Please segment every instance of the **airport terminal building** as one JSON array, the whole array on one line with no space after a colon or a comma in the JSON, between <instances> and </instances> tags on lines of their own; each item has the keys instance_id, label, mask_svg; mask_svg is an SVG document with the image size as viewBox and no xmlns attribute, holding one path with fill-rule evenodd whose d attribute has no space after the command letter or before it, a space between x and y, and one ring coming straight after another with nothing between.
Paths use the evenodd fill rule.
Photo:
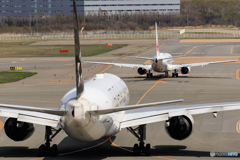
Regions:
<instances>
[{"instance_id":1,"label":"airport terminal building","mask_svg":"<svg viewBox=\"0 0 240 160\"><path fill-rule=\"evenodd\" d=\"M106 13L132 12L145 11L151 12L172 13L180 13L180 0L123 0L77 0L77 6L78 14L98 13L99 9ZM0 16L3 17L9 16L22 17L27 17L35 13L43 14L51 17L59 13L62 14L73 15L72 0L0 0Z\"/></svg>"}]
</instances>

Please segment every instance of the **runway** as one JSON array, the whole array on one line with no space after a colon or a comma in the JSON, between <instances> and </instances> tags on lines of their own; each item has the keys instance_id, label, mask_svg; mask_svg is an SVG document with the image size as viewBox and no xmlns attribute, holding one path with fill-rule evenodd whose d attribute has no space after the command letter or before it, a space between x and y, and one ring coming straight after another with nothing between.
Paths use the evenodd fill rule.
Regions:
<instances>
[{"instance_id":1,"label":"runway","mask_svg":"<svg viewBox=\"0 0 240 160\"><path fill-rule=\"evenodd\" d=\"M21 142L14 142L5 135L2 123L0 123L0 159L10 159L14 160L19 159L25 160L52 159L106 159L110 160L123 159L135 159L180 160L211 159L210 152L236 152L240 153L239 142L240 144L240 135L238 122L240 121L240 111L227 111L229 112L219 113L217 118L213 118L212 114L205 114L194 116L195 125L194 131L190 137L182 141L176 141L169 137L165 131L165 122L155 123L147 125L147 134L146 143L150 143L152 148L152 156L148 157L144 156L133 156L132 151L133 144L138 143L137 139L130 133L125 128L115 136L104 138L96 142L86 143L79 142L70 138L62 131L54 139L52 144L58 144L60 156L56 157L37 157L37 150L40 145L44 143L45 130L43 126L36 125L36 130L32 137L25 141ZM127 85L130 91L130 104L145 103L178 99L184 99L184 102L176 105L187 104L240 101L240 76L239 78L240 66L238 61L234 63L214 64L201 67L192 67L189 76L183 75L177 78L165 77L160 73L154 73L154 78L147 78L138 74L136 69L122 68L107 65L85 64L83 66L84 79L86 80L98 73L112 73L122 78ZM0 103L22 105L40 107L46 107L57 108L61 99L66 92L75 87L74 57L54 58L24 58L8 58L0 59L0 71L8 71L11 66L22 66L24 71L33 71L39 73L34 76L17 82L5 84L0 84ZM186 55L186 57L175 58L175 63L192 63L228 60L233 59L238 59L240 54L240 42L205 42L183 43L178 39L159 40L160 52L170 53L174 56L179 55ZM83 60L89 60L110 62L113 61L120 63L134 63L138 64L149 63L145 60L113 55L110 53L105 53L94 57L87 57ZM150 47L134 54L134 56L153 57L155 54L155 45L153 41L147 43ZM237 157L217 157L213 158L223 160ZM6 118L0 118L0 121L4 122ZM131 49L121 48L126 52ZM134 42L131 43L134 48Z\"/></svg>"}]
</instances>

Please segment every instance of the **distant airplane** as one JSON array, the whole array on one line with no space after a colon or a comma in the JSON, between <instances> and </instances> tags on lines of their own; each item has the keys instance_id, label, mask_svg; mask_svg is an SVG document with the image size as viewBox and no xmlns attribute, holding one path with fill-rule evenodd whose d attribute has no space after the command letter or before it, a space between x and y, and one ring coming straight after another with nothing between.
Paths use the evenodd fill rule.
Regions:
<instances>
[{"instance_id":1,"label":"distant airplane","mask_svg":"<svg viewBox=\"0 0 240 160\"><path fill-rule=\"evenodd\" d=\"M144 141L146 137L146 124L163 121L166 121L166 131L173 139L182 140L190 136L193 130L194 122L192 115L212 112L215 118L218 111L240 110L240 102L208 104L173 106L158 107L159 105L178 102L183 100L177 100L151 103L134 105L128 105L130 98L129 90L123 80L116 76L111 74L98 74L84 83L82 69L82 62L80 50L80 45L76 6L76 1L73 0L74 22L75 52L76 74L76 87L65 94L61 101L59 109L47 108L39 108L27 106L0 104L0 117L8 117L5 122L4 129L7 136L14 141L22 141L28 139L34 132L35 128L34 124L37 124L46 126L45 139L46 143L39 146L39 156L57 156L58 152L58 148L56 144L51 146L51 141L61 130L65 131L67 135L79 141L85 142L89 142L97 140L103 137L107 137L115 135L125 127L138 139L139 143L134 145L133 150L135 155L150 155L151 151L150 144L144 145ZM133 126L139 126L134 129Z\"/></svg>"},{"instance_id":2,"label":"distant airplane","mask_svg":"<svg viewBox=\"0 0 240 160\"><path fill-rule=\"evenodd\" d=\"M177 56L173 57L171 54L167 53L160 53L159 50L158 40L157 27L157 23L155 23L156 33L156 55L152 58L144 57L140 57L130 56L128 57L137 58L151 60L151 64L150 65L138 64L129 64L119 63L99 62L88 61L84 61L82 62L86 63L107 64L122 67L138 68L137 72L141 75L147 74L147 77L151 77L153 76L151 72L151 71L160 72L165 72L165 76L168 77L168 72L173 70L172 77L178 77L178 74L179 70L182 74L186 74L190 73L191 69L191 67L208 65L209 64L223 63L230 62L236 62L237 60L222 61L208 62L200 63L180 64L174 64L174 59L172 58L180 57L182 56Z\"/></svg>"}]
</instances>

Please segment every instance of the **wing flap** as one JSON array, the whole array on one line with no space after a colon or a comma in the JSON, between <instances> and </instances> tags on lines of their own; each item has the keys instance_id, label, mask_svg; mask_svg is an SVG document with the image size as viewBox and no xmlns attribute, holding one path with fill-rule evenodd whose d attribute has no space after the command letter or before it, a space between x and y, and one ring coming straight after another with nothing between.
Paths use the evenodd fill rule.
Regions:
<instances>
[{"instance_id":1,"label":"wing flap","mask_svg":"<svg viewBox=\"0 0 240 160\"><path fill-rule=\"evenodd\" d=\"M6 117L17 118L18 120L19 121L37 124L41 125L45 125L55 127L60 128L59 121L62 116L59 115L58 112L56 112L58 114L52 114L56 111L60 111L59 110L53 109L47 109L31 107L27 106L24 106L8 105L6 108L2 107L7 105L1 105L0 110L0 117Z\"/></svg>"},{"instance_id":2,"label":"wing flap","mask_svg":"<svg viewBox=\"0 0 240 160\"><path fill-rule=\"evenodd\" d=\"M0 107L4 108L13 109L27 111L31 111L35 112L44 113L56 115L61 116L65 115L66 111L64 111L56 109L45 108L41 108L26 106L14 105L4 104L0 104Z\"/></svg>"},{"instance_id":3,"label":"wing flap","mask_svg":"<svg viewBox=\"0 0 240 160\"><path fill-rule=\"evenodd\" d=\"M190 105L174 106L158 107L153 107L145 109L141 109L126 111L122 121L121 124L121 128L122 128L139 125L163 121L167 120L171 117L185 115L194 115L206 113L212 113L216 112L227 111L240 110L240 102L227 102L223 103L218 103L202 104Z\"/></svg>"},{"instance_id":4,"label":"wing flap","mask_svg":"<svg viewBox=\"0 0 240 160\"><path fill-rule=\"evenodd\" d=\"M239 60L229 60L227 61L219 61L211 62L197 63L183 64L175 64L169 67L171 71L172 70L177 69L184 67L191 67L202 66L212 64L224 63L235 62Z\"/></svg>"},{"instance_id":5,"label":"wing flap","mask_svg":"<svg viewBox=\"0 0 240 160\"><path fill-rule=\"evenodd\" d=\"M18 117L18 113L16 113L5 111L0 110L0 117L8 117L17 118Z\"/></svg>"},{"instance_id":6,"label":"wing flap","mask_svg":"<svg viewBox=\"0 0 240 160\"><path fill-rule=\"evenodd\" d=\"M32 123L42 125L48 126L55 127L59 128L59 121L51 119L47 119L42 117L38 117L27 115L19 114L18 118L17 119L18 121Z\"/></svg>"},{"instance_id":7,"label":"wing flap","mask_svg":"<svg viewBox=\"0 0 240 160\"><path fill-rule=\"evenodd\" d=\"M121 128L125 128L127 127L141 125L145 124L154 123L156 122L168 120L168 116L167 114L163 114L161 115L157 115L148 117L144 117L139 119L134 119L127 121L125 121L121 122Z\"/></svg>"}]
</instances>

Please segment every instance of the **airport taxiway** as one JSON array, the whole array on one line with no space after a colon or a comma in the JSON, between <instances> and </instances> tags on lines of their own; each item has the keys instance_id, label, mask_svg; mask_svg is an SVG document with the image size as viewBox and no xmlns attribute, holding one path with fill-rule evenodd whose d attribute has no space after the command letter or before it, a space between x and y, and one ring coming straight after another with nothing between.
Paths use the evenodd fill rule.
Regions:
<instances>
[{"instance_id":1,"label":"airport taxiway","mask_svg":"<svg viewBox=\"0 0 240 160\"><path fill-rule=\"evenodd\" d=\"M152 148L152 154L150 157L142 156L132 156L132 146L139 141L125 129L116 135L110 138L104 138L96 142L84 143L76 141L68 137L63 131L53 139L52 144L58 144L60 156L56 157L37 157L37 149L44 141L45 130L43 126L36 125L36 130L32 137L25 141L21 142L14 142L5 135L2 123L0 123L0 159L22 159L26 160L51 159L107 159L111 160L120 159L145 159L178 160L211 159L210 152L240 152L240 135L239 131L240 111L228 111L230 112L218 113L218 118L213 118L212 114L205 114L194 116L195 124L194 132L188 139L181 141L176 141L169 137L165 131L164 122L151 124L147 125L147 136L146 143L150 143ZM234 63L216 64L201 67L193 67L189 76L184 75L177 78L168 77L164 77L163 74L155 73L153 78L148 78L138 75L136 69L122 68L106 65L88 64L84 64L84 80L88 79L98 73L110 73L115 74L122 78L127 85L130 91L130 104L143 103L179 99L184 99L184 102L175 105L202 103L208 103L232 101L240 101L240 78L239 76L240 68L239 62ZM7 71L12 66L22 66L25 71L39 72L34 76L14 83L0 84L0 102L2 103L41 107L49 107L54 108L58 107L61 99L66 92L75 87L74 61L73 57L65 58L24 58L8 58L0 59L0 71ZM239 48L240 42L203 43L205 42L181 43L179 39L160 40L160 52L167 52L173 55L186 55L186 57L176 58L174 62L179 63L214 61L234 59L238 59L240 54ZM110 62L114 60L119 63L149 63L141 59L135 59L113 55L109 53L105 53L94 57L87 57L83 60L105 61ZM135 54L147 57L151 57L155 55L155 50L153 46L139 53ZM235 157L216 157L213 159L229 159ZM153 43L149 43L150 47L154 45L154 40ZM6 118L0 118L3 123Z\"/></svg>"}]
</instances>

